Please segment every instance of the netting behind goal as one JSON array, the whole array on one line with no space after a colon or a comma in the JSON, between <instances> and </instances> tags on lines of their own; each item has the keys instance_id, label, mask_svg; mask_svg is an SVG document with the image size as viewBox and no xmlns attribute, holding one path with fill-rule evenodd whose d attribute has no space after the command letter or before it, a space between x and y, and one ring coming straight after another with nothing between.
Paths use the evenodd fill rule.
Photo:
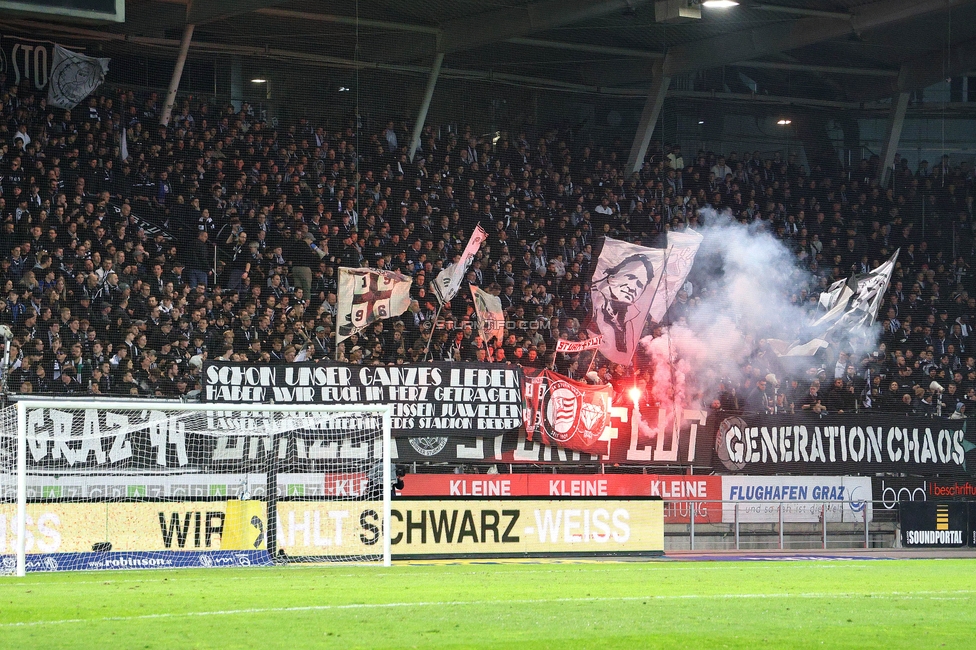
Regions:
<instances>
[{"instance_id":1,"label":"netting behind goal","mask_svg":"<svg viewBox=\"0 0 976 650\"><path fill-rule=\"evenodd\" d=\"M391 477L388 412L374 407L304 407L197 405L157 402L80 403L30 400L0 411L0 560L3 572L17 571L18 539L23 539L22 568L28 571L122 568L249 566L288 562L389 562L388 521ZM18 473L18 445L25 449L23 471Z\"/></svg>"}]
</instances>

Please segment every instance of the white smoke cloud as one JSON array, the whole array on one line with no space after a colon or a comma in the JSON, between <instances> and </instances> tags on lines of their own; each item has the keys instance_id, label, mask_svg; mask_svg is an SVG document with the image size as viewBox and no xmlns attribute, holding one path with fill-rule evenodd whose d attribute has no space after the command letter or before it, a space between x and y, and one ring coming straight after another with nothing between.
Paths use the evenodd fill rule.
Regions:
<instances>
[{"instance_id":1,"label":"white smoke cloud","mask_svg":"<svg viewBox=\"0 0 976 650\"><path fill-rule=\"evenodd\" d=\"M819 315L809 301L799 300L801 290L807 289L816 295L818 279L799 263L795 254L760 223L746 226L734 221L729 215L702 209L703 239L690 280L694 283L695 304L688 309L687 322L672 324L660 338L645 337L641 343L653 366L652 398L669 412L667 420L672 421L672 412L704 402L705 407L717 394L719 382L726 377L736 382L743 381L742 370L746 363L760 369L762 375L772 371L782 383L785 371L802 371L797 365L776 357L765 341L771 338L804 343L821 333L809 327ZM821 364L818 359L797 360L807 367ZM870 335L858 348L864 348L878 340ZM844 348L852 347L851 341L839 341Z\"/></svg>"}]
</instances>

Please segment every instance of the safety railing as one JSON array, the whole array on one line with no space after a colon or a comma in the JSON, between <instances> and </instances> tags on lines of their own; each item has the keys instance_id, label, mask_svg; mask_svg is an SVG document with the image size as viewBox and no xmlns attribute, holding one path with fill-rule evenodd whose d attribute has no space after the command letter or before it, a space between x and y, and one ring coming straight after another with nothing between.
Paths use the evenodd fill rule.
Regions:
<instances>
[{"instance_id":1,"label":"safety railing","mask_svg":"<svg viewBox=\"0 0 976 650\"><path fill-rule=\"evenodd\" d=\"M693 499L685 500L665 500L665 550L806 550L896 548L900 546L899 516L896 503L877 501L807 501L785 500L742 501Z\"/></svg>"}]
</instances>

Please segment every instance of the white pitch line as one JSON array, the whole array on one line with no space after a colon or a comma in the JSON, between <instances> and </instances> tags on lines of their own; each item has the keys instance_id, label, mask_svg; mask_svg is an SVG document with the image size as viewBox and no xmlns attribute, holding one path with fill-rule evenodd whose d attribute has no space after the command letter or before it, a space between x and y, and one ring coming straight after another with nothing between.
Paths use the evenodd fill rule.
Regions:
<instances>
[{"instance_id":1,"label":"white pitch line","mask_svg":"<svg viewBox=\"0 0 976 650\"><path fill-rule=\"evenodd\" d=\"M911 599L943 599L956 595L975 594L976 590L955 590L951 591L814 593L726 594L702 595L697 594L590 597L502 600L438 601L378 603L355 603L351 604L262 608L249 608L193 612L148 614L144 615L20 622L0 624L0 628L36 627L87 623L119 622L200 617L313 612L328 611L410 608L548 604L651 601L696 600L781 599L794 598L809 599L868 598L900 600Z\"/></svg>"},{"instance_id":2,"label":"white pitch line","mask_svg":"<svg viewBox=\"0 0 976 650\"><path fill-rule=\"evenodd\" d=\"M596 568L597 564L563 564L558 566L577 568L588 573L608 573L620 570L657 572L662 571L714 571L729 570L728 562L715 563L711 566L702 566L700 562L692 566L679 566L666 562L642 564L634 562L619 562L607 567ZM197 578L181 577L134 579L113 579L81 581L19 582L3 579L11 576L0 576L0 588L9 587L14 588L32 586L36 587L135 583L148 584L153 583L212 582L214 577ZM517 566L513 564L486 564L406 565L402 568L410 574L392 573L369 573L367 577L440 577L447 574L440 572L419 572L419 569L434 566L465 566L470 567L483 566L483 570L450 572L449 576L483 575L492 571L499 566ZM876 564L877 560L854 560L821 562L805 561L788 563L795 567L801 566L806 569L834 569L860 567L860 562ZM321 578L363 578L363 574L328 574L334 568L326 566L297 566L279 567L285 571L306 571L322 569ZM555 573L566 573L569 569L550 569L551 564L539 565L539 570L519 569L495 573L500 580L509 575ZM261 574L259 569L248 569L253 575L220 577L222 581L238 580L277 579L278 575ZM783 568L786 562L755 562L743 568L751 572L766 569L771 570ZM181 571L186 569L159 569L158 572ZM112 576L128 570L108 570Z\"/></svg>"}]
</instances>

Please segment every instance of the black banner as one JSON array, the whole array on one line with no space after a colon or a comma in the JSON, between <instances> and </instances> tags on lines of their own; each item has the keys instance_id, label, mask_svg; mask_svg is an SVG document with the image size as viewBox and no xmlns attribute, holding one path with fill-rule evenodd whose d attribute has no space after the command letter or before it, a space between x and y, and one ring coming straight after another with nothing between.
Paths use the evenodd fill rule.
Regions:
<instances>
[{"instance_id":1,"label":"black banner","mask_svg":"<svg viewBox=\"0 0 976 650\"><path fill-rule=\"evenodd\" d=\"M95 407L85 409L29 408L27 421L28 465L32 470L62 474L105 472L196 472L212 474L268 471L272 459L278 472L333 472L344 463L359 466L381 460L381 418L374 415L337 414L325 417L308 413L199 411L167 411L164 403L156 409L132 411ZM656 411L646 412L636 419L632 408L612 407L609 424L604 431L609 449L606 454L592 454L552 447L528 440L523 427L497 436L436 435L393 438L392 457L396 463L529 464L597 465L604 463L666 467L710 466L712 434L704 412L686 411L680 425L655 434ZM12 471L17 438L13 433L0 439L0 472Z\"/></svg>"},{"instance_id":2,"label":"black banner","mask_svg":"<svg viewBox=\"0 0 976 650\"><path fill-rule=\"evenodd\" d=\"M881 473L909 474L918 476L969 475L976 460L974 436L967 432L965 420L918 418L882 414L818 415L791 415L729 417L719 421L715 437L715 470L720 473L818 475L859 475Z\"/></svg>"},{"instance_id":3,"label":"black banner","mask_svg":"<svg viewBox=\"0 0 976 650\"><path fill-rule=\"evenodd\" d=\"M931 547L946 548L966 546L969 541L969 504L958 502L905 502L899 504L903 547Z\"/></svg>"},{"instance_id":4,"label":"black banner","mask_svg":"<svg viewBox=\"0 0 976 650\"><path fill-rule=\"evenodd\" d=\"M478 434L500 434L517 430L522 426L522 373L520 367L470 363L462 364L434 363L393 366L357 366L334 363L254 364L214 362L204 365L204 402L300 404L393 404L393 437L433 436L438 437L456 436L473 437Z\"/></svg>"},{"instance_id":5,"label":"black banner","mask_svg":"<svg viewBox=\"0 0 976 650\"><path fill-rule=\"evenodd\" d=\"M412 438L396 441L399 460L408 462L421 461L474 464L480 463L529 464L608 464L682 468L711 466L714 428L706 411L684 410L679 425L663 424L662 412L652 408L643 409L635 418L634 406L612 406L609 410L609 419L601 438L607 445L607 453L590 453L549 446L528 439L524 428L495 437L465 438L461 436Z\"/></svg>"},{"instance_id":6,"label":"black banner","mask_svg":"<svg viewBox=\"0 0 976 650\"><path fill-rule=\"evenodd\" d=\"M54 43L47 41L35 40L3 35L0 39L0 73L6 73L7 83L12 86L18 86L24 81L28 82L32 90L41 91L47 88L53 59Z\"/></svg>"}]
</instances>

